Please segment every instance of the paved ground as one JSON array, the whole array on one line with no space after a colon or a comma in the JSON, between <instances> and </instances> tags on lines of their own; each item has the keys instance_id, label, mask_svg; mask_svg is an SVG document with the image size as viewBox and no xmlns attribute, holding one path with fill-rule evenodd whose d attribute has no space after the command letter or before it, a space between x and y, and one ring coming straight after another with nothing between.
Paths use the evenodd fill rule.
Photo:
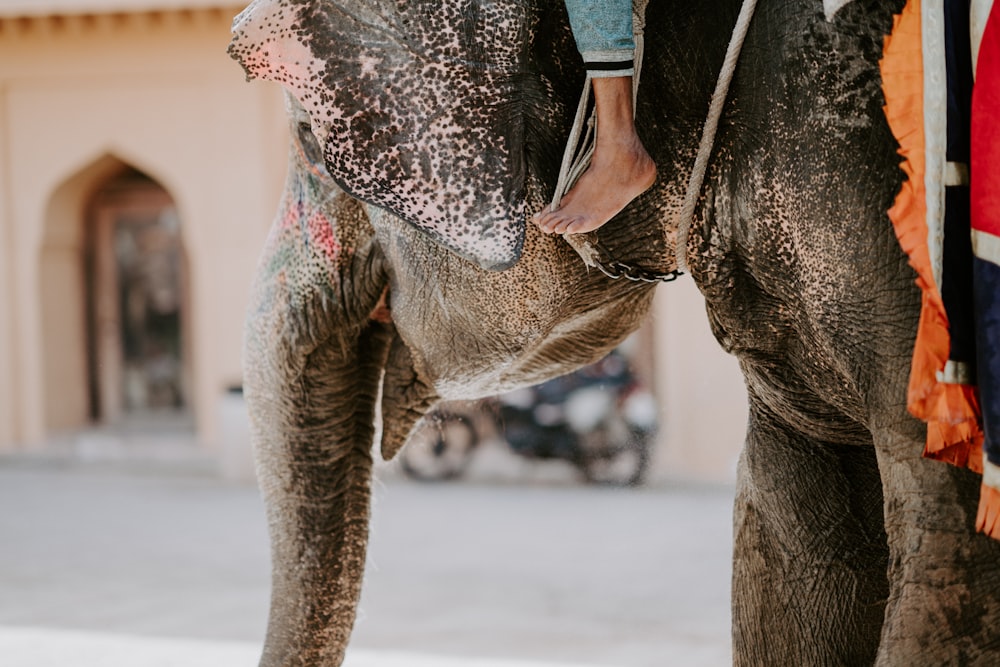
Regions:
<instances>
[{"instance_id":1,"label":"paved ground","mask_svg":"<svg viewBox=\"0 0 1000 667\"><path fill-rule=\"evenodd\" d=\"M728 604L731 488L679 487L625 491L589 488L566 482L548 486L501 484L418 485L390 475L377 486L370 568L348 667L601 667L720 666L730 663ZM256 664L268 604L268 557L262 506L253 487L222 482L199 467L115 466L0 460L0 662L21 667L231 667Z\"/></svg>"}]
</instances>

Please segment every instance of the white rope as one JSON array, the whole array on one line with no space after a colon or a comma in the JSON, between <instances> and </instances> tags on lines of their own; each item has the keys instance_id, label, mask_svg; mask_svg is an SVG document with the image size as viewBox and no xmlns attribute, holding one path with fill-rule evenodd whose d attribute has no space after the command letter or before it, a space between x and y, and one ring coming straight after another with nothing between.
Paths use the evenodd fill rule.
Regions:
<instances>
[{"instance_id":1,"label":"white rope","mask_svg":"<svg viewBox=\"0 0 1000 667\"><path fill-rule=\"evenodd\" d=\"M744 0L728 48L725 58L710 105L697 155L688 185L681 211L677 234L675 251L678 270L687 271L687 245L696 207L702 188L719 123L728 92L749 26L758 0Z\"/></svg>"},{"instance_id":2,"label":"white rope","mask_svg":"<svg viewBox=\"0 0 1000 667\"><path fill-rule=\"evenodd\" d=\"M586 111L589 104L592 82L592 75L588 72L585 80L574 123L565 148L556 187L549 207L549 211L557 209L562 198L588 166L595 148L594 136L595 132L595 117L593 113L585 119ZM582 134L586 128L586 134Z\"/></svg>"}]
</instances>

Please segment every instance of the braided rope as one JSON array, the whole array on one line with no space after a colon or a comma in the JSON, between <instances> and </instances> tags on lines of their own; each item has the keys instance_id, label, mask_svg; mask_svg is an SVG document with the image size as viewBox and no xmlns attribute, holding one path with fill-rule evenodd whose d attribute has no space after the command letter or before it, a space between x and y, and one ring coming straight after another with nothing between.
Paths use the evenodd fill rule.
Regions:
<instances>
[{"instance_id":1,"label":"braided rope","mask_svg":"<svg viewBox=\"0 0 1000 667\"><path fill-rule=\"evenodd\" d=\"M696 207L700 196L723 108L748 29L758 0L744 0L727 51L711 101L698 151L680 214L675 250L678 271L687 271L687 245Z\"/></svg>"}]
</instances>

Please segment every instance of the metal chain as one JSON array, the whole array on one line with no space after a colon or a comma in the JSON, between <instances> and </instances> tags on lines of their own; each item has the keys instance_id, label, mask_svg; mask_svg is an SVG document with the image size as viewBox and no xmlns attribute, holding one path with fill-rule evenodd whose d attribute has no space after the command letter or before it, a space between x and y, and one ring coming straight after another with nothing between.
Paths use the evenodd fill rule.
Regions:
<instances>
[{"instance_id":1,"label":"metal chain","mask_svg":"<svg viewBox=\"0 0 1000 667\"><path fill-rule=\"evenodd\" d=\"M630 281L650 283L663 282L672 282L685 273L677 269L667 272L663 272L632 265L615 259L602 243L598 242L592 245L597 248L601 255L601 259L593 259L594 266L606 276L612 279L624 278Z\"/></svg>"}]
</instances>

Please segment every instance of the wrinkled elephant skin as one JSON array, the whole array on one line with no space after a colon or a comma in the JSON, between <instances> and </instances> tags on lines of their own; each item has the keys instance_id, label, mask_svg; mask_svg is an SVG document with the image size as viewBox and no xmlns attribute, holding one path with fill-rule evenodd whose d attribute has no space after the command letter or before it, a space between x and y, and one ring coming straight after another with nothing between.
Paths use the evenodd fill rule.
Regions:
<instances>
[{"instance_id":1,"label":"wrinkled elephant skin","mask_svg":"<svg viewBox=\"0 0 1000 667\"><path fill-rule=\"evenodd\" d=\"M288 90L293 143L284 199L261 261L247 328L245 378L261 486L268 506L274 565L271 617L262 665L340 665L353 626L367 543L375 412L382 412L382 455L392 457L422 414L438 399L484 395L550 377L599 357L640 324L651 302L651 286L609 279L585 266L563 240L543 235L523 220L549 197L582 77L560 0L448 0L444 3L367 0L274 0L256 2L237 19L232 50L251 76L277 81ZM896 144L885 122L878 70L882 41L903 1L761 0L733 81L687 249L690 271L707 300L709 320L721 345L739 358L750 396L750 421L738 474L733 587L734 663L741 665L1000 665L1000 546L972 532L979 481L964 471L921 459L923 427L905 412L906 383L920 297L886 215L903 179ZM592 237L620 259L661 271L672 270L677 217L711 93L739 7L738 1L654 0L648 10L646 55L637 107L639 131L659 167L658 184Z\"/></svg>"}]
</instances>

